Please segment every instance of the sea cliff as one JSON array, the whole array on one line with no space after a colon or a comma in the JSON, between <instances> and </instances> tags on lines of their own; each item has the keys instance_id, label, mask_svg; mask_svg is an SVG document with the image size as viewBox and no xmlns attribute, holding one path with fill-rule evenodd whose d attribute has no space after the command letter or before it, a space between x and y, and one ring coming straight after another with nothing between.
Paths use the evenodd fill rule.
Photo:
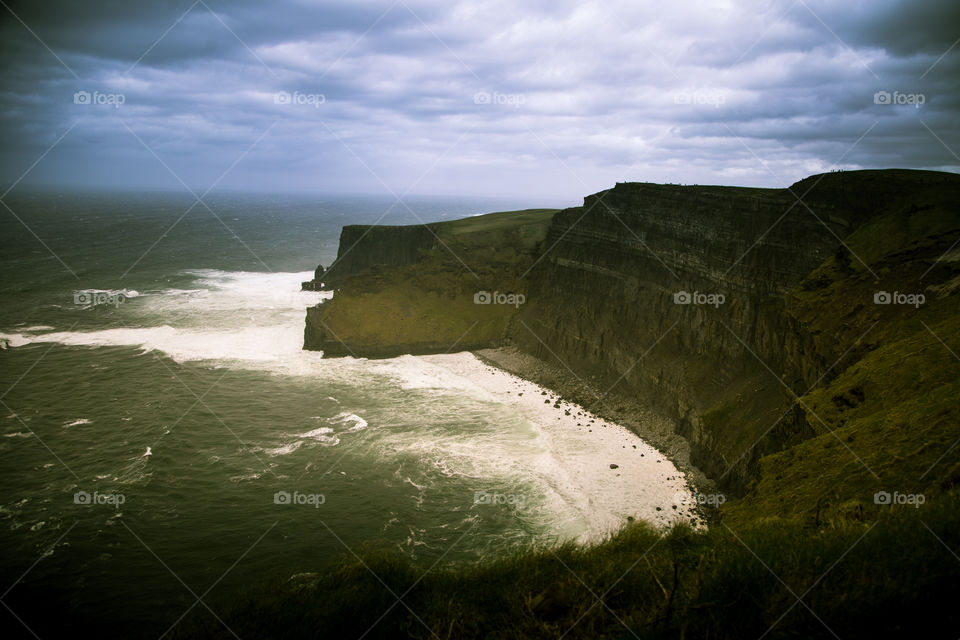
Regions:
<instances>
[{"instance_id":1,"label":"sea cliff","mask_svg":"<svg viewBox=\"0 0 960 640\"><path fill-rule=\"evenodd\" d=\"M957 410L934 400L957 385L947 373L952 358L937 337L955 335L957 264L951 247L960 231L960 176L923 171L887 170L819 174L780 189L623 183L585 198L583 206L542 214L535 232L525 234L503 213L496 229L440 230L421 227L345 228L332 285L339 288L332 301L308 311L305 346L333 355L377 356L510 346L560 368L591 391L593 408L611 413L625 403L639 403L668 420L689 445L691 461L730 494L744 497L724 510L732 518L758 513L818 521L873 509L869 497L886 482L934 492L953 485L960 471L937 460L957 434ZM919 397L882 371L897 359L938 394ZM477 292L521 294L522 304L475 304ZM912 451L907 466L889 464L908 444L902 431L929 444L921 451ZM874 302L883 293L925 296L921 305ZM934 468L921 481L903 471L925 466Z\"/></svg>"},{"instance_id":2,"label":"sea cliff","mask_svg":"<svg viewBox=\"0 0 960 640\"><path fill-rule=\"evenodd\" d=\"M405 353L426 354L499 346L507 339L510 320L526 294L525 274L534 261L556 210L541 209L489 214L454 221L404 227L344 226L337 258L323 275L323 287L337 290L333 300L308 309L303 348L323 351L325 356L390 357ZM505 304L508 298L494 295L499 292L511 292L513 304Z\"/></svg>"}]
</instances>

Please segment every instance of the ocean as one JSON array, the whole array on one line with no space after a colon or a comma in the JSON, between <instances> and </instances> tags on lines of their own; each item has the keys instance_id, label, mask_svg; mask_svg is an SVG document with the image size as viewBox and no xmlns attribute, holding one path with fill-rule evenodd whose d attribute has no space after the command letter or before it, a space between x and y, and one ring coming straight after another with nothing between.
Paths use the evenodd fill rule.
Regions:
<instances>
[{"instance_id":1,"label":"ocean","mask_svg":"<svg viewBox=\"0 0 960 640\"><path fill-rule=\"evenodd\" d=\"M497 199L408 198L408 208L377 197L240 194L210 195L204 204L176 193L45 193L8 195L0 224L2 287L0 335L10 346L0 352L0 573L10 589L4 600L28 625L41 625L30 599L42 596L81 620L96 621L131 637L159 637L202 595L204 603L229 602L232 594L255 582L325 569L357 549L386 548L410 556L425 567L490 559L522 547L603 537L659 490L679 491L686 487L680 474L637 437L609 424L595 444L520 403L518 388L532 395L546 393L523 381L491 370L468 354L376 360L329 359L301 350L305 309L331 294L298 290L318 263L331 264L343 224L411 224L536 205ZM610 472L611 446L643 452L664 471L652 488L623 472L622 486L597 480L584 468Z\"/></svg>"}]
</instances>

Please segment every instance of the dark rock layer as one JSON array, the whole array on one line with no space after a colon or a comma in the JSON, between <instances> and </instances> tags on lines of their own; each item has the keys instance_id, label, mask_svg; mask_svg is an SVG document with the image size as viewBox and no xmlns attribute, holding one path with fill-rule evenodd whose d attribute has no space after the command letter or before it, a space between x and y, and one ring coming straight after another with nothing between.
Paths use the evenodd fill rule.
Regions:
<instances>
[{"instance_id":1,"label":"dark rock layer","mask_svg":"<svg viewBox=\"0 0 960 640\"><path fill-rule=\"evenodd\" d=\"M340 237L337 257L324 274L324 288L329 290L339 288L346 279L361 272L374 265L401 266L415 263L421 257L421 252L435 247L437 240L431 225L390 226L350 225L343 228Z\"/></svg>"}]
</instances>

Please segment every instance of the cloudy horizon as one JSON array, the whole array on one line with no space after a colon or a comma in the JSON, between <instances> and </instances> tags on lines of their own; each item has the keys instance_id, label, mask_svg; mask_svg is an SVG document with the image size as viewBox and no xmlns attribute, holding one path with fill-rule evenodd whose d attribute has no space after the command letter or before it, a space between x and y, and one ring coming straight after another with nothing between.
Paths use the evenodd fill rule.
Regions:
<instances>
[{"instance_id":1,"label":"cloudy horizon","mask_svg":"<svg viewBox=\"0 0 960 640\"><path fill-rule=\"evenodd\" d=\"M85 2L3 3L3 190L58 187L287 191L383 194L492 195L572 200L625 181L784 187L811 174L840 169L900 167L960 172L960 102L954 85L960 71L960 5L943 1L918 3L888 0L844 6L820 1L658 3L492 2L448 4L434 1L283 3L179 1L143 6L111 1Z\"/></svg>"}]
</instances>

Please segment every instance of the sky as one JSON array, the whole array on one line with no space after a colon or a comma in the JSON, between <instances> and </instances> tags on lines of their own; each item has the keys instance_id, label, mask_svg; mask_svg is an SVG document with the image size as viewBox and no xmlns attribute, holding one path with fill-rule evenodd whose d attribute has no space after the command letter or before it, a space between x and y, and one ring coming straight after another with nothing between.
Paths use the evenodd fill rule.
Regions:
<instances>
[{"instance_id":1,"label":"sky","mask_svg":"<svg viewBox=\"0 0 960 640\"><path fill-rule=\"evenodd\" d=\"M172 0L144 3L121 0L1 0L0 5L0 136L0 190L60 187L191 190L197 193L238 190L383 194L492 195L580 201L583 196L626 181L783 187L811 174L840 169L900 167L960 171L960 4L954 0L643 1L487 0L306 1Z\"/></svg>"}]
</instances>

